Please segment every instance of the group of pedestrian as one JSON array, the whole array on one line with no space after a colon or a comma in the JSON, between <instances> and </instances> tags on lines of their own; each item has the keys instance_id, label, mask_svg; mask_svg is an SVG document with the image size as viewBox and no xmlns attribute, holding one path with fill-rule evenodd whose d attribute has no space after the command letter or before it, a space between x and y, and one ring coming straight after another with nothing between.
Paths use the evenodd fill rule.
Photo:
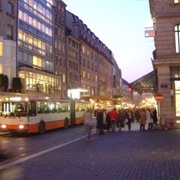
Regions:
<instances>
[{"instance_id":1,"label":"group of pedestrian","mask_svg":"<svg viewBox=\"0 0 180 180\"><path fill-rule=\"evenodd\" d=\"M148 109L142 109L140 112L140 117L139 121L140 125L140 130L145 130L145 126L147 123L148 127L148 130L156 129L157 127L157 122L158 120L157 115L157 111L154 107L154 109L146 108Z\"/></svg>"},{"instance_id":2,"label":"group of pedestrian","mask_svg":"<svg viewBox=\"0 0 180 180\"><path fill-rule=\"evenodd\" d=\"M87 139L88 141L92 140L91 135L92 130L95 126L97 129L97 133L102 134L100 135L104 134L104 129L106 129L109 133L109 131L114 132L115 132L115 128L118 127L119 129L119 131L121 131L121 127L124 127L124 116L123 112L118 112L116 108L113 108L113 109L106 111L108 110L101 109L97 109L96 112L92 113L94 112L90 109L89 109L84 113L83 117L84 121L84 125L85 125L88 131L88 135ZM95 117L92 116L95 115Z\"/></svg>"},{"instance_id":3,"label":"group of pedestrian","mask_svg":"<svg viewBox=\"0 0 180 180\"><path fill-rule=\"evenodd\" d=\"M85 112L83 117L84 119L84 123L88 131L88 136L87 140L89 141L93 139L91 139L91 135L92 129L96 127L97 131L97 133L102 134L100 135L104 134L104 129L105 129L109 132L115 132L116 127L118 127L121 132L121 128L125 126L125 123L128 127L129 132L130 131L132 122L134 122L135 118L140 124L140 130L145 130L145 125L148 124L148 130L151 130L157 127L157 113L156 109L151 110L150 108L146 109L142 109L137 113L139 114L134 115L133 111L130 109L123 111L125 110L119 110L119 111L115 108L114 108L110 110L98 109L94 112L90 109L89 109Z\"/></svg>"}]
</instances>

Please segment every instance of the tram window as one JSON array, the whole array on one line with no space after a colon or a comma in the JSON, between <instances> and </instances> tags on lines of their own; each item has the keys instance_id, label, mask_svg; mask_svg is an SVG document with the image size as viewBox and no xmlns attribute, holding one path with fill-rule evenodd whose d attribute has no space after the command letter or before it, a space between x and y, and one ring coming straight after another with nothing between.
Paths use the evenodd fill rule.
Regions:
<instances>
[{"instance_id":1,"label":"tram window","mask_svg":"<svg viewBox=\"0 0 180 180\"><path fill-rule=\"evenodd\" d=\"M49 103L50 112L53 113L57 112L56 111L56 103Z\"/></svg>"},{"instance_id":2,"label":"tram window","mask_svg":"<svg viewBox=\"0 0 180 180\"><path fill-rule=\"evenodd\" d=\"M37 112L40 114L44 113L44 102L37 102Z\"/></svg>"},{"instance_id":3,"label":"tram window","mask_svg":"<svg viewBox=\"0 0 180 180\"><path fill-rule=\"evenodd\" d=\"M50 113L49 103L50 104L49 102L45 102L44 104L44 108L45 112L44 110L45 113Z\"/></svg>"},{"instance_id":4,"label":"tram window","mask_svg":"<svg viewBox=\"0 0 180 180\"><path fill-rule=\"evenodd\" d=\"M10 107L11 111L9 112L13 113L12 112L16 114L16 115L25 116L27 115L27 103L21 102L23 103L10 103L10 105L11 109Z\"/></svg>"},{"instance_id":5,"label":"tram window","mask_svg":"<svg viewBox=\"0 0 180 180\"><path fill-rule=\"evenodd\" d=\"M61 105L58 101L56 104L56 112L61 112Z\"/></svg>"},{"instance_id":6,"label":"tram window","mask_svg":"<svg viewBox=\"0 0 180 180\"><path fill-rule=\"evenodd\" d=\"M31 116L36 116L36 102L31 102L29 105L29 110L28 115Z\"/></svg>"}]
</instances>

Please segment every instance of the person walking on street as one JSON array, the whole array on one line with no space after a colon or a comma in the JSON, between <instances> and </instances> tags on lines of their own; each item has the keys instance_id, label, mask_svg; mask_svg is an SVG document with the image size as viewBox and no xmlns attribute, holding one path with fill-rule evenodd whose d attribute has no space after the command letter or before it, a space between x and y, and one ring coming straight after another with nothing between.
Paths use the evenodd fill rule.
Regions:
<instances>
[{"instance_id":1,"label":"person walking on street","mask_svg":"<svg viewBox=\"0 0 180 180\"><path fill-rule=\"evenodd\" d=\"M146 117L146 113L145 109L142 109L140 113L140 132L141 130L145 131Z\"/></svg>"},{"instance_id":2,"label":"person walking on street","mask_svg":"<svg viewBox=\"0 0 180 180\"><path fill-rule=\"evenodd\" d=\"M118 120L119 116L119 114L116 110L116 108L114 108L109 112L109 116L111 120L111 131L114 132L115 132L116 121Z\"/></svg>"},{"instance_id":3,"label":"person walking on street","mask_svg":"<svg viewBox=\"0 0 180 180\"><path fill-rule=\"evenodd\" d=\"M104 120L104 115L103 110L99 109L98 109L96 118L97 122L97 129L99 133L100 134L104 134L103 126Z\"/></svg>"},{"instance_id":4,"label":"person walking on street","mask_svg":"<svg viewBox=\"0 0 180 180\"><path fill-rule=\"evenodd\" d=\"M128 110L126 115L127 119L128 130L130 131L131 129L131 124L133 120L133 116L131 111L129 110Z\"/></svg>"},{"instance_id":5,"label":"person walking on street","mask_svg":"<svg viewBox=\"0 0 180 180\"><path fill-rule=\"evenodd\" d=\"M109 133L111 126L111 120L109 115L109 111L107 111L106 114L106 119L105 120L107 124L107 130Z\"/></svg>"},{"instance_id":6,"label":"person walking on street","mask_svg":"<svg viewBox=\"0 0 180 180\"><path fill-rule=\"evenodd\" d=\"M91 109L88 109L83 115L84 124L88 131L88 133L87 140L90 141L92 140L91 136L92 130L96 125L95 119L94 121L93 119Z\"/></svg>"},{"instance_id":7,"label":"person walking on street","mask_svg":"<svg viewBox=\"0 0 180 180\"><path fill-rule=\"evenodd\" d=\"M155 107L152 112L152 114L154 126L154 127L152 128L157 129L157 121L158 123L157 111Z\"/></svg>"},{"instance_id":8,"label":"person walking on street","mask_svg":"<svg viewBox=\"0 0 180 180\"><path fill-rule=\"evenodd\" d=\"M123 110L119 110L119 116L118 120L116 124L117 124L117 127L119 127L119 132L122 130L120 129L124 127L124 123L125 117Z\"/></svg>"},{"instance_id":9,"label":"person walking on street","mask_svg":"<svg viewBox=\"0 0 180 180\"><path fill-rule=\"evenodd\" d=\"M153 126L153 122L151 110L149 107L146 112L146 118L148 126L148 130L152 130Z\"/></svg>"}]
</instances>

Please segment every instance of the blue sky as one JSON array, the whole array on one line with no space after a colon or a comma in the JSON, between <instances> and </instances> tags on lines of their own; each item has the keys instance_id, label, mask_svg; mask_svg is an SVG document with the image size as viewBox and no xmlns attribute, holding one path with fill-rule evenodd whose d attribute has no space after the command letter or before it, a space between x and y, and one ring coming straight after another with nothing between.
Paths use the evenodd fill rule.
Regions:
<instances>
[{"instance_id":1,"label":"blue sky","mask_svg":"<svg viewBox=\"0 0 180 180\"><path fill-rule=\"evenodd\" d=\"M145 75L153 70L151 59L152 57L152 52L155 48L154 47L154 39L151 37L148 38L144 36L144 21L151 18L149 7L149 0L63 0L67 5L66 9L79 17L104 44L112 51L120 69L122 70L122 77L130 83Z\"/></svg>"}]
</instances>

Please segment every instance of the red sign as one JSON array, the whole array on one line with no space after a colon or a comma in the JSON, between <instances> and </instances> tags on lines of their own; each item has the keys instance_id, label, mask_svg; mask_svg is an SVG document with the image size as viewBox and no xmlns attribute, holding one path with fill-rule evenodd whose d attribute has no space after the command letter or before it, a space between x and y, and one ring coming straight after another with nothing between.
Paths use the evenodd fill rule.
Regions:
<instances>
[{"instance_id":1,"label":"red sign","mask_svg":"<svg viewBox=\"0 0 180 180\"><path fill-rule=\"evenodd\" d=\"M157 102L161 102L162 101L164 97L162 96L164 95L159 93L155 95L155 98Z\"/></svg>"},{"instance_id":2,"label":"red sign","mask_svg":"<svg viewBox=\"0 0 180 180\"><path fill-rule=\"evenodd\" d=\"M152 28L152 30L145 30L145 37L155 37L155 32Z\"/></svg>"}]
</instances>

